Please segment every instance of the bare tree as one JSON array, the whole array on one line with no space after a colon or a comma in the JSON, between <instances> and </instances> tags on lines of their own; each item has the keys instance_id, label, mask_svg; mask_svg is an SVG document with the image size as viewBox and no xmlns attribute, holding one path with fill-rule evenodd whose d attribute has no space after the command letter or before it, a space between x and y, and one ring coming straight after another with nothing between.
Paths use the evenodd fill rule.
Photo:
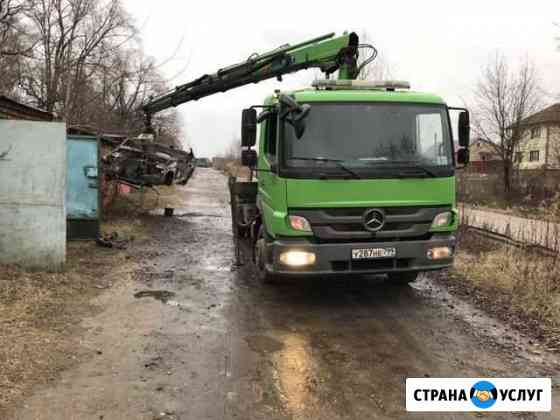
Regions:
<instances>
[{"instance_id":1,"label":"bare tree","mask_svg":"<svg viewBox=\"0 0 560 420\"><path fill-rule=\"evenodd\" d=\"M4 94L13 95L18 83L20 75L19 71L20 69L22 58L20 55L11 53L20 49L19 45L20 41L13 31L10 31L2 35L3 40L0 41L0 45L3 50L0 53L0 94Z\"/></svg>"},{"instance_id":2,"label":"bare tree","mask_svg":"<svg viewBox=\"0 0 560 420\"><path fill-rule=\"evenodd\" d=\"M0 0L0 48L0 55L9 54L12 52L5 49L6 43L17 22L19 15L24 11L24 2L20 0Z\"/></svg>"},{"instance_id":3,"label":"bare tree","mask_svg":"<svg viewBox=\"0 0 560 420\"><path fill-rule=\"evenodd\" d=\"M358 80L384 80L393 78L394 70L383 54L376 51L376 56L374 60L363 68L358 76ZM372 39L370 34L365 30L363 30L360 35L360 44L372 44ZM370 50L361 47L358 65L360 65L368 59L368 54Z\"/></svg>"},{"instance_id":4,"label":"bare tree","mask_svg":"<svg viewBox=\"0 0 560 420\"><path fill-rule=\"evenodd\" d=\"M490 60L483 70L474 93L475 102L473 124L476 135L493 149L502 162L504 190L507 196L511 191L512 170L515 153L524 135L526 128L523 124L523 119L538 110L540 103L540 90L538 77L533 64L526 58L522 60L519 67L513 69L503 55L497 53Z\"/></svg>"},{"instance_id":5,"label":"bare tree","mask_svg":"<svg viewBox=\"0 0 560 420\"><path fill-rule=\"evenodd\" d=\"M168 91L169 87L154 60L145 55L132 20L123 8L120 0L0 0L0 92L17 96L51 112L55 112L70 125L91 126L98 130L116 131L133 135L142 131L144 116L140 110L141 106L148 98ZM174 109L157 114L153 121L162 142L180 147L182 125L178 114Z\"/></svg>"},{"instance_id":6,"label":"bare tree","mask_svg":"<svg viewBox=\"0 0 560 420\"><path fill-rule=\"evenodd\" d=\"M35 54L38 60L28 61L21 84L27 95L35 99L38 105L51 112L56 111L63 119L72 122L75 109L80 99L80 88L84 86L84 81L90 80L106 59L124 42L131 37L132 28L119 0L110 0L106 3L99 0L37 0L36 5L28 14L38 38L38 43Z\"/></svg>"},{"instance_id":7,"label":"bare tree","mask_svg":"<svg viewBox=\"0 0 560 420\"><path fill-rule=\"evenodd\" d=\"M24 16L25 11L29 10L33 5L32 0L0 0L0 93L14 95L20 76L20 70L23 56L30 53L33 45L28 36L26 35L24 26L21 21Z\"/></svg>"},{"instance_id":8,"label":"bare tree","mask_svg":"<svg viewBox=\"0 0 560 420\"><path fill-rule=\"evenodd\" d=\"M130 131L141 131L144 127L144 116L140 109L142 104L152 97L166 92L170 89L161 75L153 59L144 55L140 48L121 51L114 59L107 75L104 75L103 86L104 108L107 112L111 125L120 127ZM158 113L154 116L152 122L158 133L158 141L175 146L180 148L182 135L180 115L175 108Z\"/></svg>"}]
</instances>

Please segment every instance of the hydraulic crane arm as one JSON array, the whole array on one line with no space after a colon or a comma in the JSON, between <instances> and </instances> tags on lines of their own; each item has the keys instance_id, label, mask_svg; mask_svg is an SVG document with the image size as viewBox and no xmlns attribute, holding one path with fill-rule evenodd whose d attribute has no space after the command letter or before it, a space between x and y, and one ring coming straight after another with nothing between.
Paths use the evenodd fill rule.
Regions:
<instances>
[{"instance_id":1,"label":"hydraulic crane arm","mask_svg":"<svg viewBox=\"0 0 560 420\"><path fill-rule=\"evenodd\" d=\"M329 75L339 70L339 79L355 79L360 71L357 64L358 55L359 39L356 33L344 34L338 37L334 37L334 32L293 46L287 45L260 55L254 54L244 62L218 70L215 74L205 75L183 85L177 87L172 91L152 99L142 107L146 117L146 131L151 133L151 116L156 113L192 100L196 100L220 92L224 92L237 87L276 77L280 80L283 75L310 68L318 68L323 72Z\"/></svg>"}]
</instances>

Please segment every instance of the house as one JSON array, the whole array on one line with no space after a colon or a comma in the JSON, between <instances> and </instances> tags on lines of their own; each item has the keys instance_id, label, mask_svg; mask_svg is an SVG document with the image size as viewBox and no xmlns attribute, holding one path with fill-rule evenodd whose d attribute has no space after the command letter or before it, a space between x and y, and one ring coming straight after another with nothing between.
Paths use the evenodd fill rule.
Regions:
<instances>
[{"instance_id":1,"label":"house","mask_svg":"<svg viewBox=\"0 0 560 420\"><path fill-rule=\"evenodd\" d=\"M519 168L524 170L537 169L545 167L550 168L560 169L560 103L556 103L524 119L521 123L524 128L524 132L523 137L519 144L515 154L514 161Z\"/></svg>"},{"instance_id":2,"label":"house","mask_svg":"<svg viewBox=\"0 0 560 420\"><path fill-rule=\"evenodd\" d=\"M486 142L481 139L474 139L470 146L470 167L472 171L484 173L495 169L500 164L501 160L500 156L496 152L494 148Z\"/></svg>"},{"instance_id":3,"label":"house","mask_svg":"<svg viewBox=\"0 0 560 420\"><path fill-rule=\"evenodd\" d=\"M0 119L16 119L20 120L43 121L49 122L55 120L54 115L51 113L19 102L15 100L2 95L0 95Z\"/></svg>"}]
</instances>

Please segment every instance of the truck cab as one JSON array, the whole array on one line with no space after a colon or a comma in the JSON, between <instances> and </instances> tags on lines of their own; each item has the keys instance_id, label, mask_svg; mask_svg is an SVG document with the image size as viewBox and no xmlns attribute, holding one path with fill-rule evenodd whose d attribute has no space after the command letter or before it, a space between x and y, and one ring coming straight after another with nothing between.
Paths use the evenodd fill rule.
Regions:
<instances>
[{"instance_id":1,"label":"truck cab","mask_svg":"<svg viewBox=\"0 0 560 420\"><path fill-rule=\"evenodd\" d=\"M455 167L468 161L468 111L459 108L459 146L454 141L450 115L450 109L438 95L408 91L406 83L379 83L327 80L315 83L312 88L288 93L278 92L266 100L258 120L258 154L251 150L253 142L246 113L243 126L244 162L256 170L255 211L244 213L256 215L252 221L244 220L245 225L251 224L255 263L260 278L266 280L275 276L385 274L395 282L407 283L414 280L419 272L442 269L452 265L459 217L456 204Z\"/></svg>"}]
</instances>

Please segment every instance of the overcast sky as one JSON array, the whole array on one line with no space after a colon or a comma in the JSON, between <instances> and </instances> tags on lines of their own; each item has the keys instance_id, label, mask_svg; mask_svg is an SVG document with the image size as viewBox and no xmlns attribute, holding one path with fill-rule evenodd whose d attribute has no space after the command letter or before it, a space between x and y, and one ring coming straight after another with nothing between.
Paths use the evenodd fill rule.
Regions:
<instances>
[{"instance_id":1,"label":"overcast sky","mask_svg":"<svg viewBox=\"0 0 560 420\"><path fill-rule=\"evenodd\" d=\"M527 54L536 64L544 86L551 95L549 101L560 95L560 54L555 37L560 35L560 30L553 22L560 22L560 4L558 0L509 1L475 0L446 2L434 0L412 1L393 0L388 2L366 1L341 2L289 0L275 2L249 1L125 0L126 7L141 28L143 42L146 52L162 64L163 73L177 85L245 59L253 52L264 52L286 43L292 44L333 31L340 33L346 30L367 33L391 68L394 78L409 80L414 90L434 92L443 97L449 105L462 105L464 100L468 100L482 67L497 49L514 60ZM275 80L244 87L185 104L179 107L185 125L186 143L192 146L197 156L213 156L224 152L234 137L239 137L241 109L260 102L275 89L288 89L304 87L314 79L313 70L284 77L283 83Z\"/></svg>"}]
</instances>

